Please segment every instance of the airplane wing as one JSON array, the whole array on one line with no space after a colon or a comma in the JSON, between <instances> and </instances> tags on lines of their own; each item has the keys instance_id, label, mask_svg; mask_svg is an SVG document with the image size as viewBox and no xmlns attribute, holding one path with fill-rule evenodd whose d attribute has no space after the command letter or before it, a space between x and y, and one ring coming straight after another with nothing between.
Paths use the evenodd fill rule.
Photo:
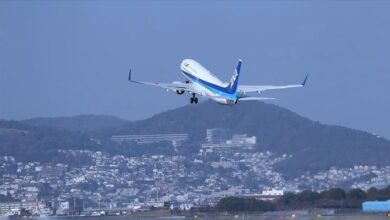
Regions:
<instances>
[{"instance_id":1,"label":"airplane wing","mask_svg":"<svg viewBox=\"0 0 390 220\"><path fill-rule=\"evenodd\" d=\"M294 88L301 87L305 86L308 76L307 74L304 80L301 84L285 85L280 86L268 85L239 85L238 88L238 92L241 94L245 94L251 92L256 92L260 93L260 92L268 90L281 89Z\"/></svg>"},{"instance_id":2,"label":"airplane wing","mask_svg":"<svg viewBox=\"0 0 390 220\"><path fill-rule=\"evenodd\" d=\"M175 91L185 91L189 92L196 93L196 92L190 84L180 82L166 83L152 82L138 81L132 80L131 75L131 70L130 68L129 74L129 78L128 78L130 82L141 84L155 86L168 90Z\"/></svg>"}]
</instances>

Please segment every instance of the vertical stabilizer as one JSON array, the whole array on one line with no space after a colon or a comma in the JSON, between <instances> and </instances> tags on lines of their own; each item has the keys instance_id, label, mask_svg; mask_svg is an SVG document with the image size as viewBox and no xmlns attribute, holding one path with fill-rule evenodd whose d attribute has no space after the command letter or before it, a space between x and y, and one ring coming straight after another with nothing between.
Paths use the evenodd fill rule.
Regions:
<instances>
[{"instance_id":1,"label":"vertical stabilizer","mask_svg":"<svg viewBox=\"0 0 390 220\"><path fill-rule=\"evenodd\" d=\"M239 59L237 66L234 71L229 84L226 88L228 93L234 94L237 90L239 80L240 72L242 61L243 60Z\"/></svg>"}]
</instances>

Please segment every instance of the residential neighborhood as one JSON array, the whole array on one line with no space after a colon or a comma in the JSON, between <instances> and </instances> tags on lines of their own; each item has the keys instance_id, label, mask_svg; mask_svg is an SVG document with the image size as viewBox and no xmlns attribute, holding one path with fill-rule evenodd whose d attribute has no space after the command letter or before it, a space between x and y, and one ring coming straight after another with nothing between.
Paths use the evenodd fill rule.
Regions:
<instances>
[{"instance_id":1,"label":"residential neighborhood","mask_svg":"<svg viewBox=\"0 0 390 220\"><path fill-rule=\"evenodd\" d=\"M69 158L69 163L48 164L40 162L31 162L23 163L10 156L1 156L0 161L0 194L2 198L0 205L0 212L4 215L14 214L19 210L26 210L33 214L42 215L69 215L75 212L88 211L96 214L103 210L111 210L119 213L144 209L164 207L184 210L196 206L214 205L218 200L227 196L255 197L268 200L282 195L286 192L298 192L305 189L321 190L336 186L367 189L371 187L384 187L390 184L390 166L380 167L375 166L359 165L352 167L331 167L327 170L314 173L306 173L297 178L289 179L275 169L275 165L293 156L285 154L278 155L270 151L261 152L253 151L253 147L256 143L256 137L249 137L245 134L235 134L230 137L223 136L221 130L215 129L209 129L204 142L198 152L189 156L179 155L145 155L137 157L128 157L121 155L112 155L98 151L84 150L58 150L64 158ZM151 143L158 145L158 140Z\"/></svg>"}]
</instances>

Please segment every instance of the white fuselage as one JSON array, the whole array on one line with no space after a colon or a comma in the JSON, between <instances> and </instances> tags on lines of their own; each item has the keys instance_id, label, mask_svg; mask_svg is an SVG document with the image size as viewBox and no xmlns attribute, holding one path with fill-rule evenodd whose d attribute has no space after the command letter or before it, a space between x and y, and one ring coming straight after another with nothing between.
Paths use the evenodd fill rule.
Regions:
<instances>
[{"instance_id":1,"label":"white fuselage","mask_svg":"<svg viewBox=\"0 0 390 220\"><path fill-rule=\"evenodd\" d=\"M222 88L226 87L228 84L223 82L214 75L200 64L194 60L190 59L186 59L182 61L182 62L180 67L183 75L191 82L193 87L197 92L203 96L207 96L214 101L223 104L235 104L237 97L233 95L225 94Z\"/></svg>"}]
</instances>

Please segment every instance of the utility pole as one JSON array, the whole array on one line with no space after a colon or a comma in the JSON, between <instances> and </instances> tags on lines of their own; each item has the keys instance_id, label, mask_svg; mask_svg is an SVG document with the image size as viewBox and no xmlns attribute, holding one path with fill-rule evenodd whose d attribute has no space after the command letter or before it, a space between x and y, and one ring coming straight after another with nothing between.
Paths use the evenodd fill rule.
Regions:
<instances>
[{"instance_id":1,"label":"utility pole","mask_svg":"<svg viewBox=\"0 0 390 220\"><path fill-rule=\"evenodd\" d=\"M76 212L76 199L74 194L73 207L73 216Z\"/></svg>"}]
</instances>

